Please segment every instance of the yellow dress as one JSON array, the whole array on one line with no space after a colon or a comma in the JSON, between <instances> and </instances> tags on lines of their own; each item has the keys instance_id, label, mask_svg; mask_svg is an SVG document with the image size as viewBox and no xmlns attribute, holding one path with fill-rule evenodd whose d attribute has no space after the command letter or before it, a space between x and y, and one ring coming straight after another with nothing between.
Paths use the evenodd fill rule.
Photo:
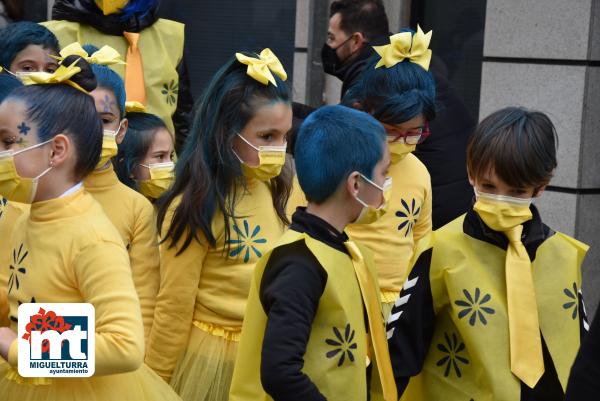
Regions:
<instances>
[{"instance_id":1,"label":"yellow dress","mask_svg":"<svg viewBox=\"0 0 600 401\"><path fill-rule=\"evenodd\" d=\"M249 180L247 189L236 203L235 210L236 220L230 220L231 238L225 244L223 218L218 212L213 219L211 227L217 242L216 248L209 247L203 236L198 234L201 242L193 240L185 251L176 256L183 239L171 249L168 241L160 245L161 257L161 283L155 311L155 319L147 348L146 363L170 384L184 400L206 401L227 401L251 280L256 261L273 246L283 233L285 227L278 217L273 206L270 190L267 183L255 180ZM172 203L163 223L162 233L166 232L179 199Z\"/></svg>"},{"instance_id":2,"label":"yellow dress","mask_svg":"<svg viewBox=\"0 0 600 401\"><path fill-rule=\"evenodd\" d=\"M10 247L10 240L15 223L22 214L27 213L29 209L29 205L10 201L0 196L0 327L7 327L11 324L8 315L7 283L8 285L10 259L13 251Z\"/></svg>"},{"instance_id":3,"label":"yellow dress","mask_svg":"<svg viewBox=\"0 0 600 401\"><path fill-rule=\"evenodd\" d=\"M154 208L150 202L142 195L121 183L114 172L112 164L107 169L94 171L84 181L85 188L103 208L104 212L120 234L129 254L131 271L135 287L139 297L144 325L144 337L147 342L154 315L154 308L160 279L158 241Z\"/></svg>"},{"instance_id":4,"label":"yellow dress","mask_svg":"<svg viewBox=\"0 0 600 401\"><path fill-rule=\"evenodd\" d=\"M142 321L139 302L134 288L127 254L119 235L95 200L81 188L70 195L33 204L29 213L20 217L16 224L10 247L14 250L12 264L19 267L12 270L9 278L8 295L11 316L16 317L19 303L31 302L58 303L90 303L95 307L96 315L95 353L96 357L95 375L90 378L24 378L17 374L17 340L10 345L8 362L0 358L0 399L8 401L79 400L178 400L177 396L158 376L142 363L144 346ZM11 321L11 328L17 332L17 321Z\"/></svg>"},{"instance_id":5,"label":"yellow dress","mask_svg":"<svg viewBox=\"0 0 600 401\"><path fill-rule=\"evenodd\" d=\"M377 221L368 225L349 225L346 230L350 238L372 249L378 274L384 312L384 316L387 317L408 275L409 263L413 255L416 243L432 232L432 193L430 176L425 166L411 153L399 162L390 166L389 175L393 180L391 200L386 214Z\"/></svg>"}]
</instances>

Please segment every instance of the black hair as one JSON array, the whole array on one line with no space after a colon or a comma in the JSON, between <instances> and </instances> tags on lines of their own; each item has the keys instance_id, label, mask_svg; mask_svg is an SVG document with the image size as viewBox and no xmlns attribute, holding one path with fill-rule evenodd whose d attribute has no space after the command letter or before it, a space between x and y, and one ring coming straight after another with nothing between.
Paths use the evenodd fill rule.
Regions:
<instances>
[{"instance_id":1,"label":"black hair","mask_svg":"<svg viewBox=\"0 0 600 401\"><path fill-rule=\"evenodd\" d=\"M331 3L330 8L330 18L335 14L339 13L341 17L340 22L340 27L347 35L351 35L356 32L361 32L367 40L371 40L379 36L387 36L389 33L389 23L382 0L336 0Z\"/></svg>"},{"instance_id":2,"label":"black hair","mask_svg":"<svg viewBox=\"0 0 600 401\"><path fill-rule=\"evenodd\" d=\"M0 74L0 103L15 89L24 86L19 79L12 75L7 73L8 74Z\"/></svg>"},{"instance_id":3,"label":"black hair","mask_svg":"<svg viewBox=\"0 0 600 401\"><path fill-rule=\"evenodd\" d=\"M152 114L137 112L132 112L127 114L128 124L128 130L122 142L118 147L118 153L116 157L112 159L116 173L120 181L134 190L138 190L137 182L132 177L133 171L143 159L151 146L157 130L161 128L168 129L161 118Z\"/></svg>"},{"instance_id":4,"label":"black hair","mask_svg":"<svg viewBox=\"0 0 600 401\"><path fill-rule=\"evenodd\" d=\"M38 84L20 87L12 91L4 101L14 100L23 102L26 106L27 119L38 126L38 134L40 142L48 140L59 134L63 133L68 136L74 144L77 156L75 168L75 179L82 179L94 170L100 159L102 140L102 123L96 111L94 100L91 96L65 83L59 84ZM77 56L69 56L63 60L62 64L68 66L74 62L82 70L69 79L71 81L87 91L93 91L96 86L96 81L89 64Z\"/></svg>"},{"instance_id":5,"label":"black hair","mask_svg":"<svg viewBox=\"0 0 600 401\"><path fill-rule=\"evenodd\" d=\"M554 125L546 114L519 107L507 107L493 113L481 121L469 140L467 150L467 169L471 178L476 181L492 171L503 181L512 187L519 188L533 187L538 188L548 184L557 165L556 153L558 144L558 139Z\"/></svg>"}]
</instances>

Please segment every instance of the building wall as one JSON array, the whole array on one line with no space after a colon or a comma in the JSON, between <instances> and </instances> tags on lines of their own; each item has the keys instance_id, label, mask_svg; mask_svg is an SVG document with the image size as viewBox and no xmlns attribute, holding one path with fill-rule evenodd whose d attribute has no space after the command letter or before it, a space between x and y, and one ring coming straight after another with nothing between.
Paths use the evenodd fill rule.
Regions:
<instances>
[{"instance_id":1,"label":"building wall","mask_svg":"<svg viewBox=\"0 0 600 401\"><path fill-rule=\"evenodd\" d=\"M600 0L571 0L567 2L560 0L487 0L487 6L480 111L480 118L503 106L518 105L540 110L548 114L556 126L559 138L558 167L549 187L540 199L536 201L547 224L592 246L584 265L583 278L583 290L589 315L594 313L600 298L600 134Z\"/></svg>"}]
</instances>

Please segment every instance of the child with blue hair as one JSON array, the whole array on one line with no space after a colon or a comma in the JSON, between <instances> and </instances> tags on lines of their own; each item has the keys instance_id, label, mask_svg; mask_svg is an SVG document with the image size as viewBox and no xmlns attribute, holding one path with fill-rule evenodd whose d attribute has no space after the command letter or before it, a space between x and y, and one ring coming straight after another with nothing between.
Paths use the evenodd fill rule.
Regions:
<instances>
[{"instance_id":1,"label":"child with blue hair","mask_svg":"<svg viewBox=\"0 0 600 401\"><path fill-rule=\"evenodd\" d=\"M42 73L34 73L26 79L33 84L13 90L0 105L0 143L4 151L0 155L0 193L8 199L30 204L30 211L18 219L11 236L1 239L10 243L11 252L10 275L7 288L10 311L10 327L0 327L0 399L8 401L70 400L93 399L98 401L121 400L178 400L177 394L143 363L144 350L143 329L139 300L134 287L127 251L121 237L100 206L83 187L82 182L96 167L100 158L102 126L89 93L96 87L96 80L87 62L76 55L63 59L60 73L51 77ZM18 372L19 354L25 340L17 337L17 328L29 322L19 321L18 307L23 303L89 303L95 308L95 370L91 377L49 378L22 377ZM51 315L47 314L41 332L53 328Z\"/></svg>"},{"instance_id":2,"label":"child with blue hair","mask_svg":"<svg viewBox=\"0 0 600 401\"><path fill-rule=\"evenodd\" d=\"M428 122L435 118L435 83L432 75L428 70L431 54L428 48L432 32L425 34L419 27L417 32L407 31L391 36L389 45L374 47L378 55L364 71L360 79L345 96L344 103L366 111L382 123L386 131L391 161L390 174L394 181L394 188L391 195L390 210L378 221L368 226L348 226L348 235L370 248L374 253L385 314L386 318L403 285L409 270L409 264L417 242L432 232L432 192L430 176L425 166L411 153L429 135Z\"/></svg>"},{"instance_id":3,"label":"child with blue hair","mask_svg":"<svg viewBox=\"0 0 600 401\"><path fill-rule=\"evenodd\" d=\"M156 305L155 320L149 340L146 362L171 384L185 401L227 401L254 263L280 238L288 222L285 210L291 186L291 166L286 162L287 134L292 124L291 91L286 84L287 74L275 54L268 48L259 53L237 53L216 73L197 108L191 135L178 159L173 186L157 201L160 232L161 283Z\"/></svg>"},{"instance_id":4,"label":"child with blue hair","mask_svg":"<svg viewBox=\"0 0 600 401\"><path fill-rule=\"evenodd\" d=\"M52 73L58 68L58 61L50 56L57 56L59 51L59 43L55 35L48 29L36 23L25 21L14 23L9 25L0 30L0 66L10 71L15 74L25 74L38 71Z\"/></svg>"},{"instance_id":5,"label":"child with blue hair","mask_svg":"<svg viewBox=\"0 0 600 401\"><path fill-rule=\"evenodd\" d=\"M383 126L366 113L337 105L324 107L311 114L303 123L296 139L295 154L298 181L308 201L308 207L299 207L293 216L290 228L272 249L260 259L254 271L230 397L231 401L272 400L342 400L346 401L372 399L397 400L383 325L376 272L369 250L347 238L345 228L352 223L372 221L385 211L390 182L387 176L390 161Z\"/></svg>"},{"instance_id":6,"label":"child with blue hair","mask_svg":"<svg viewBox=\"0 0 600 401\"><path fill-rule=\"evenodd\" d=\"M117 146L122 141L127 130L127 120L125 116L125 90L122 79L106 65L92 64L91 68L96 78L97 86L90 94L94 101L98 115L102 122L103 130L101 157L95 169L84 181L85 188L100 204L108 217L120 234L128 252L133 279L140 301L144 326L144 340L148 338L153 321L154 309L159 283L159 265L158 236L155 223L154 209L148 200L143 196L120 182L114 170L111 160L117 153ZM94 56L99 49L87 45L82 49L88 52L88 59L93 60L100 58ZM67 50L62 49L63 56L69 56Z\"/></svg>"}]
</instances>

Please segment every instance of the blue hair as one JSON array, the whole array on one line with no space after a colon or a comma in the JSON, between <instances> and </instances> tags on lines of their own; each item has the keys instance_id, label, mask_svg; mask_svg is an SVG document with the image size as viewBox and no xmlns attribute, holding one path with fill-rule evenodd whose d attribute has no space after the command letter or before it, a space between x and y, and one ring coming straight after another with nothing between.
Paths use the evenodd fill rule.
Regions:
<instances>
[{"instance_id":1,"label":"blue hair","mask_svg":"<svg viewBox=\"0 0 600 401\"><path fill-rule=\"evenodd\" d=\"M23 86L13 90L3 102L18 101L25 103L27 120L37 125L39 142L47 141L64 132L73 142L77 157L74 173L77 179L82 179L94 170L99 161L102 143L102 123L96 110L93 98L87 94L66 84L52 84ZM70 79L89 92L95 88L96 82L89 65L85 61L80 59L77 65L82 70ZM63 65L69 65L77 60L77 56L69 56L63 61Z\"/></svg>"},{"instance_id":2,"label":"blue hair","mask_svg":"<svg viewBox=\"0 0 600 401\"><path fill-rule=\"evenodd\" d=\"M125 110L126 94L123 79L114 71L107 66L92 64L91 67L93 72L96 77L98 83L98 87L104 88L110 91L114 94L118 104L120 113L121 120L125 114ZM83 49L90 55L97 51L98 48L90 44L83 45Z\"/></svg>"},{"instance_id":3,"label":"blue hair","mask_svg":"<svg viewBox=\"0 0 600 401\"><path fill-rule=\"evenodd\" d=\"M170 204L180 195L182 199L175 212L167 233L163 233L163 238L171 239L170 247L184 237L184 242L178 252L182 252L194 238L198 241L200 231L212 247L216 245L216 237L211 228L213 218L218 211L223 214L226 244L229 237L230 219L235 216L235 204L239 188L246 185L241 166L232 149L234 138L254 116L260 107L278 102L291 103L291 91L287 84L275 75L276 85L271 84L265 85L247 75L247 66L232 57L215 75L196 107L194 121L182 153L178 160L174 185L159 201L158 226L160 227ZM285 166L284 172L270 181L273 205L279 217L283 222L288 223L285 210L291 186L291 177L287 177ZM244 53L252 57L259 57L253 53Z\"/></svg>"},{"instance_id":4,"label":"blue hair","mask_svg":"<svg viewBox=\"0 0 600 401\"><path fill-rule=\"evenodd\" d=\"M139 18L143 17L150 12L158 5L160 0L131 0L121 11L121 20L126 21L135 16Z\"/></svg>"},{"instance_id":5,"label":"blue hair","mask_svg":"<svg viewBox=\"0 0 600 401\"><path fill-rule=\"evenodd\" d=\"M296 139L295 152L296 171L299 183L308 201L318 204L323 203L336 191L339 186L353 171L358 171L371 180L376 164L382 159L385 145L386 136L383 126L369 114L340 105L323 107L312 113L303 123Z\"/></svg>"},{"instance_id":6,"label":"blue hair","mask_svg":"<svg viewBox=\"0 0 600 401\"><path fill-rule=\"evenodd\" d=\"M30 45L38 45L57 54L59 53L59 43L55 35L45 27L36 23L25 21L11 24L0 30L0 66L8 69L18 54Z\"/></svg>"},{"instance_id":7,"label":"blue hair","mask_svg":"<svg viewBox=\"0 0 600 401\"><path fill-rule=\"evenodd\" d=\"M0 103L15 89L23 86L20 80L10 74L0 74Z\"/></svg>"},{"instance_id":8,"label":"blue hair","mask_svg":"<svg viewBox=\"0 0 600 401\"><path fill-rule=\"evenodd\" d=\"M128 122L128 130L122 142L118 147L118 156L112 160L115 166L115 170L120 181L134 190L138 190L138 186L136 182L132 177L133 171L145 156L152 143L157 130L160 128L168 129L162 119L156 115L145 113L132 112L127 114Z\"/></svg>"},{"instance_id":9,"label":"blue hair","mask_svg":"<svg viewBox=\"0 0 600 401\"><path fill-rule=\"evenodd\" d=\"M380 58L376 55L367 65L360 78L348 91L341 103L350 107L356 102L360 103L362 109L372 115L379 121L390 124L400 124L422 114L427 121L433 120L436 114L435 95L435 82L432 74L419 65L405 60L389 68L384 67L374 68ZM409 31L414 35L415 31L404 29L403 32Z\"/></svg>"}]
</instances>

